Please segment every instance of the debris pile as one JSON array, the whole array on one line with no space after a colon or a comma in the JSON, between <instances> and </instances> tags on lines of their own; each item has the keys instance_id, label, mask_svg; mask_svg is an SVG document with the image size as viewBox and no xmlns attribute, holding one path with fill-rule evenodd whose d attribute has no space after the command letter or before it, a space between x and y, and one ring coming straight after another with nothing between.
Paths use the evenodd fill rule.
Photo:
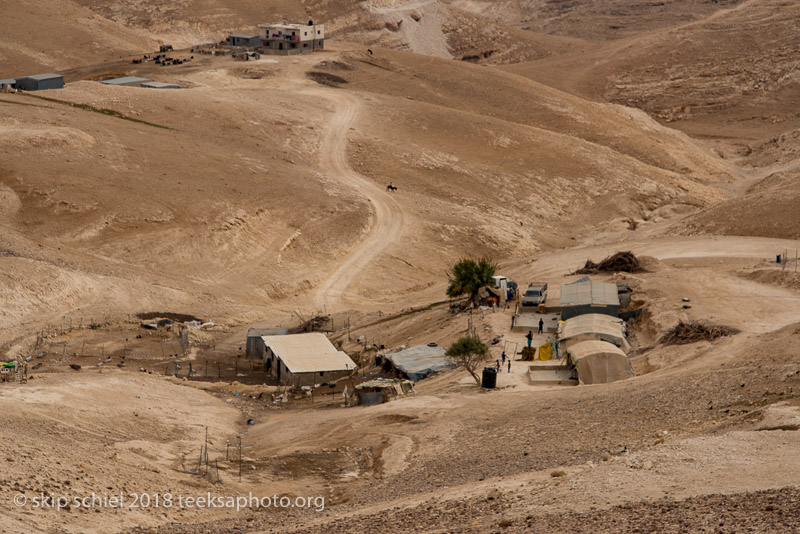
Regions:
<instances>
[{"instance_id":1,"label":"debris pile","mask_svg":"<svg viewBox=\"0 0 800 534\"><path fill-rule=\"evenodd\" d=\"M679 321L679 323L665 334L658 342L668 345L677 345L693 343L700 341L708 340L709 341L721 337L729 336L737 334L740 331L731 327L716 325L711 325L698 321L691 321L689 322Z\"/></svg>"},{"instance_id":2,"label":"debris pile","mask_svg":"<svg viewBox=\"0 0 800 534\"><path fill-rule=\"evenodd\" d=\"M300 316L302 323L298 326L289 329L289 333L292 334L308 332L329 331L328 325L331 321L330 315L318 315L306 320L301 316Z\"/></svg>"},{"instance_id":3,"label":"debris pile","mask_svg":"<svg viewBox=\"0 0 800 534\"><path fill-rule=\"evenodd\" d=\"M588 259L583 268L578 270L573 274L591 274L601 272L630 272L628 273L642 272L645 270L637 257L631 251L618 252L611 256L606 258L597 264Z\"/></svg>"}]
</instances>

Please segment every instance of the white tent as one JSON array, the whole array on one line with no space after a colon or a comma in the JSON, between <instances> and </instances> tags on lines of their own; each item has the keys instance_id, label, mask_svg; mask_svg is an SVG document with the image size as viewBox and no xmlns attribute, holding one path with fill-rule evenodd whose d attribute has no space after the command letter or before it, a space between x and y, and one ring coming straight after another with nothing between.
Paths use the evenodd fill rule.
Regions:
<instances>
[{"instance_id":1,"label":"white tent","mask_svg":"<svg viewBox=\"0 0 800 534\"><path fill-rule=\"evenodd\" d=\"M558 337L560 343L563 348L568 350L571 346L583 341L595 340L606 341L620 348L626 353L630 351L630 346L626 338L626 327L622 319L602 314L585 314L568 319L560 325Z\"/></svg>"},{"instance_id":2,"label":"white tent","mask_svg":"<svg viewBox=\"0 0 800 534\"><path fill-rule=\"evenodd\" d=\"M578 373L579 382L583 384L600 384L613 382L626 379L635 376L631 365L626 355L621 349L610 343L603 341L592 340L576 343L567 350L569 356L576 366Z\"/></svg>"}]
</instances>

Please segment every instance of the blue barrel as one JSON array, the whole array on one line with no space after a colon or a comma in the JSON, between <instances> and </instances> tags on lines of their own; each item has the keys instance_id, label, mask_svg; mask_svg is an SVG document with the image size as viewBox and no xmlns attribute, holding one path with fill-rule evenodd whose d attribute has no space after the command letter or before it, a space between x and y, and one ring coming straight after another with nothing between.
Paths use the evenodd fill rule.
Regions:
<instances>
[{"instance_id":1,"label":"blue barrel","mask_svg":"<svg viewBox=\"0 0 800 534\"><path fill-rule=\"evenodd\" d=\"M496 367L485 367L483 370L481 387L489 389L497 388L496 387L497 370Z\"/></svg>"}]
</instances>

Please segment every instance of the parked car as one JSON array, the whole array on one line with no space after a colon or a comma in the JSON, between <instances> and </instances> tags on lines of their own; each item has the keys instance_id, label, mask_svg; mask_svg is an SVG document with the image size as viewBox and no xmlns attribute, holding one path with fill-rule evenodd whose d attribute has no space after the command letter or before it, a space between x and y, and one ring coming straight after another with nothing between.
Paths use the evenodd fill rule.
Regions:
<instances>
[{"instance_id":1,"label":"parked car","mask_svg":"<svg viewBox=\"0 0 800 534\"><path fill-rule=\"evenodd\" d=\"M547 289L548 287L546 282L541 283L537 282L532 282L527 288L521 299L522 306L537 306L545 302L547 297Z\"/></svg>"}]
</instances>

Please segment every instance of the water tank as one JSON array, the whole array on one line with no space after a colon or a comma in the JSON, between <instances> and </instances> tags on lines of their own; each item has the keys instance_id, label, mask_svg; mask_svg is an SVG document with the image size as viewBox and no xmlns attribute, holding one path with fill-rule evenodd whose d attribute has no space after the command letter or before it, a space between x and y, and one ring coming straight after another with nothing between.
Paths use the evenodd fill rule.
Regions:
<instances>
[{"instance_id":1,"label":"water tank","mask_svg":"<svg viewBox=\"0 0 800 534\"><path fill-rule=\"evenodd\" d=\"M485 367L483 370L481 387L489 389L492 389L496 387L496 383L497 371L496 367Z\"/></svg>"}]
</instances>

